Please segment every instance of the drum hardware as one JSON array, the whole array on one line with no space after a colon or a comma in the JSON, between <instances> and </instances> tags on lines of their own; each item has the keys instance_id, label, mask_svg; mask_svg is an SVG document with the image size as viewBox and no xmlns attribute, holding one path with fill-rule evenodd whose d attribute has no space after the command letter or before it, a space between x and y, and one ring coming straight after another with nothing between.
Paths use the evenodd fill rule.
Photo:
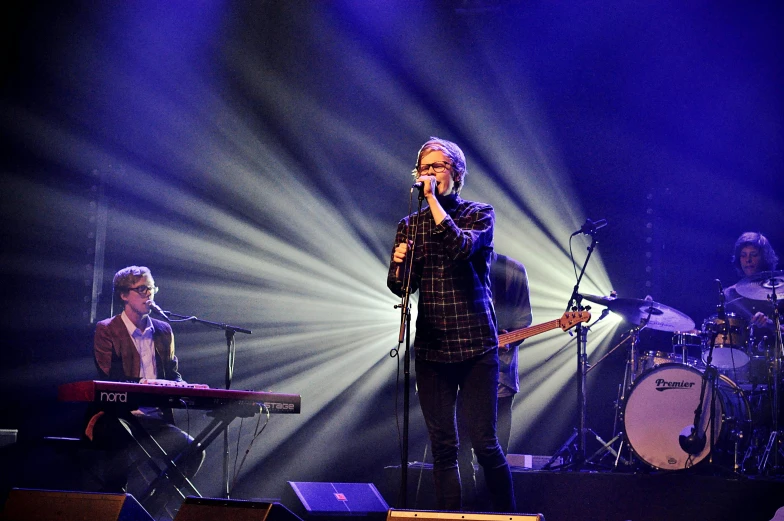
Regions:
<instances>
[{"instance_id":1,"label":"drum hardware","mask_svg":"<svg viewBox=\"0 0 784 521\"><path fill-rule=\"evenodd\" d=\"M627 360L625 366L623 382L619 386L617 399L615 403L615 411L613 427L613 437L592 455L589 461L596 461L607 452L615 456L612 468L617 469L620 463L628 466L632 464L631 454L626 458L622 457L623 450L629 447L625 444L624 433L618 429L621 418L621 408L626 399L626 395L634 381L636 368L638 363L636 354L640 331L645 328L645 324L640 324L631 330L626 337L612 348L594 364L593 368L630 339L632 341L629 348ZM620 442L617 451L612 447L616 442Z\"/></svg>"},{"instance_id":2,"label":"drum hardware","mask_svg":"<svg viewBox=\"0 0 784 521\"><path fill-rule=\"evenodd\" d=\"M774 469L776 467L775 461L780 450L775 450L774 447L779 437L779 433L777 431L773 431L770 435L764 451L760 458L760 462L759 469L761 473L767 468L770 458L772 452L774 456L774 461L773 465Z\"/></svg>"},{"instance_id":3,"label":"drum hardware","mask_svg":"<svg viewBox=\"0 0 784 521\"><path fill-rule=\"evenodd\" d=\"M784 288L784 272L777 272L769 271L757 274L742 280L736 284L736 289L741 296L756 300L767 300L772 304L775 339L773 351L772 370L772 419L771 432L764 451L760 459L759 469L761 473L767 471L769 464L771 473L781 470L779 460L782 450L780 446L784 441L784 436L780 429L779 406L779 389L781 377L781 364L783 352L780 311L779 312L777 289Z\"/></svg>"},{"instance_id":4,"label":"drum hardware","mask_svg":"<svg viewBox=\"0 0 784 521\"><path fill-rule=\"evenodd\" d=\"M740 465L740 469L742 473L747 474L755 473L759 467L759 461L754 457L758 449L757 445L758 441L756 433L752 433L752 438L745 452ZM753 467L750 466L753 461L755 463Z\"/></svg>"},{"instance_id":5,"label":"drum hardware","mask_svg":"<svg viewBox=\"0 0 784 521\"><path fill-rule=\"evenodd\" d=\"M660 363L666 363L675 361L665 353L657 352L638 356L640 331L646 328L668 332L690 330L694 329L694 321L688 316L673 308L654 301L649 296L644 299L618 298L613 295L609 296L584 295L585 299L604 306L635 325L626 338L610 350L596 363L594 367L615 350L629 340L632 340L629 350L622 384L620 384L613 429L614 437L594 454L591 461L608 452L615 456L614 469L621 463L631 465L631 456L625 459L621 455L625 447L629 448L624 432L618 429L622 414L621 410L627 399L628 393L635 381L644 371L643 364L650 360L654 367ZM617 450L611 447L619 440L620 444Z\"/></svg>"},{"instance_id":6,"label":"drum hardware","mask_svg":"<svg viewBox=\"0 0 784 521\"><path fill-rule=\"evenodd\" d=\"M696 333L685 331L677 331L673 333L672 342L674 356L680 354L680 362L695 365L697 365L697 360L701 360L704 341L702 336Z\"/></svg>"},{"instance_id":7,"label":"drum hardware","mask_svg":"<svg viewBox=\"0 0 784 521\"><path fill-rule=\"evenodd\" d=\"M734 439L733 462L733 472L737 474L741 472L741 462L739 459L740 449L740 445L741 441L744 437L742 431L738 431L737 429L732 431L732 434Z\"/></svg>"}]
</instances>

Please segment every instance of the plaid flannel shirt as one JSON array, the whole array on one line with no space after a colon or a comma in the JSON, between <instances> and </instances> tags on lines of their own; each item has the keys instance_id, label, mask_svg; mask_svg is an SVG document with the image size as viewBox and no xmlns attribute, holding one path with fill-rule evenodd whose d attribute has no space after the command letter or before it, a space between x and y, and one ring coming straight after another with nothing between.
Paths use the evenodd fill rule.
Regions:
<instances>
[{"instance_id":1,"label":"plaid flannel shirt","mask_svg":"<svg viewBox=\"0 0 784 521\"><path fill-rule=\"evenodd\" d=\"M440 224L436 225L429 207L422 210L421 215L411 214L398 223L394 247L406 240L410 223L413 234L414 219L418 219L417 233L411 280L411 292L419 291L418 308L414 346L417 359L438 362L462 362L497 348L497 334L495 313L492 304L489 274L493 245L494 210L491 205L463 200L456 195L440 201L448 215ZM401 297L403 282L396 278L397 264L391 260L387 284L394 293Z\"/></svg>"}]
</instances>

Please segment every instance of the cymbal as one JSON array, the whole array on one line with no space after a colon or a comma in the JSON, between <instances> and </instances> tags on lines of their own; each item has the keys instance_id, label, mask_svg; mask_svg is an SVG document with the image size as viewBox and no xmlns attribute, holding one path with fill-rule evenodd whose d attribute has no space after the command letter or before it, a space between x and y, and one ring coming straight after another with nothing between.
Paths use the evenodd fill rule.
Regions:
<instances>
[{"instance_id":1,"label":"cymbal","mask_svg":"<svg viewBox=\"0 0 784 521\"><path fill-rule=\"evenodd\" d=\"M694 321L688 316L673 308L651 300L624 298L615 298L606 305L611 311L623 317L628 321L635 324L640 324L647 319L647 327L655 330L671 332L692 330L696 327Z\"/></svg>"},{"instance_id":2,"label":"cymbal","mask_svg":"<svg viewBox=\"0 0 784 521\"><path fill-rule=\"evenodd\" d=\"M772 316L773 307L769 302L756 300L741 296L727 302L725 306L727 313L734 313L743 318L748 319L755 315L755 313L760 312Z\"/></svg>"},{"instance_id":3,"label":"cymbal","mask_svg":"<svg viewBox=\"0 0 784 521\"><path fill-rule=\"evenodd\" d=\"M608 307L612 301L616 300L616 298L611 296L602 296L587 294L581 294L582 298L590 302L602 305Z\"/></svg>"},{"instance_id":4,"label":"cymbal","mask_svg":"<svg viewBox=\"0 0 784 521\"><path fill-rule=\"evenodd\" d=\"M768 300L768 295L772 294L773 288L775 288L778 296L779 292L784 296L784 271L765 271L743 279L735 285L735 289L740 295L753 300Z\"/></svg>"}]
</instances>

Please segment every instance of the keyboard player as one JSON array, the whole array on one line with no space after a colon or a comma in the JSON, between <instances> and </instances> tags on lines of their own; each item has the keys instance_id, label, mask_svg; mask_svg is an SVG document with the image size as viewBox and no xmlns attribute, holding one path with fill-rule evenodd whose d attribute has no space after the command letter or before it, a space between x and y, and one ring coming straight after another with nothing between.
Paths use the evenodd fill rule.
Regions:
<instances>
[{"instance_id":1,"label":"keyboard player","mask_svg":"<svg viewBox=\"0 0 784 521\"><path fill-rule=\"evenodd\" d=\"M94 339L94 354L99 380L136 383L148 379L158 379L182 382L175 351L172 327L167 323L150 317L151 303L158 289L148 267L130 266L117 271L113 279L113 298L122 311L117 315L97 323ZM107 492L129 491L136 496L153 516L164 507L171 494L176 494L177 476L159 490L127 490L129 471L147 456L131 434L133 427L141 426L172 458L184 476L189 478L196 474L204 459L204 450L191 446L193 438L175 426L171 409L144 407L131 411L96 403L88 413L84 435L98 448L106 451L111 456L104 463L102 489ZM148 453L156 453L148 446L153 440L143 436L136 437Z\"/></svg>"}]
</instances>

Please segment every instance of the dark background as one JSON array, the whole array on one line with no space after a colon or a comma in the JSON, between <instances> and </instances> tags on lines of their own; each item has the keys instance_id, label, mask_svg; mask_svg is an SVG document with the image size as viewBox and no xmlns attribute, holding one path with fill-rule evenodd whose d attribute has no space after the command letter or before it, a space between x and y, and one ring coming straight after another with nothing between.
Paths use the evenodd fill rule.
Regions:
<instances>
[{"instance_id":1,"label":"dark background","mask_svg":"<svg viewBox=\"0 0 784 521\"><path fill-rule=\"evenodd\" d=\"M689 315L698 329L717 305L716 277L726 286L738 280L730 261L734 241L744 230L764 232L781 254L784 239L782 203L782 8L778 2L611 2L466 1L108 2L11 3L2 7L2 164L2 393L0 428L20 429L20 437L78 433L82 406L55 402L57 384L94 377L90 346L95 321L108 316L112 273L129 264L149 265L162 291L158 298L164 308L254 330L251 336L239 337L234 388L302 393L303 414L274 418L253 445L236 483L234 497L278 497L286 481L380 481L385 466L400 464L395 416L397 362L387 356L397 337L396 301L384 286L395 222L408 211L409 173L421 143L433 134L459 143L470 165L464 197L490 202L497 210L496 248L528 266L536 324L560 316L574 284L568 239L587 217L607 220L582 288L587 292L653 299ZM551 455L576 426L573 344L566 335L529 340L521 366L524 388L516 405L512 452ZM222 332L185 324L174 325L185 379L223 387L225 348ZM622 376L625 350L621 348L589 376L588 421L602 437L612 437L613 404ZM221 460L216 447L196 480L205 494L219 494ZM412 411L411 461L426 459L424 431L415 398ZM604 325L590 351L597 356L619 341L628 324ZM646 349L669 347L671 333L643 332ZM233 429L240 461L255 424ZM577 237L574 249L581 264L587 242ZM197 429L203 417L177 418ZM94 276L101 294L92 295Z\"/></svg>"}]
</instances>

